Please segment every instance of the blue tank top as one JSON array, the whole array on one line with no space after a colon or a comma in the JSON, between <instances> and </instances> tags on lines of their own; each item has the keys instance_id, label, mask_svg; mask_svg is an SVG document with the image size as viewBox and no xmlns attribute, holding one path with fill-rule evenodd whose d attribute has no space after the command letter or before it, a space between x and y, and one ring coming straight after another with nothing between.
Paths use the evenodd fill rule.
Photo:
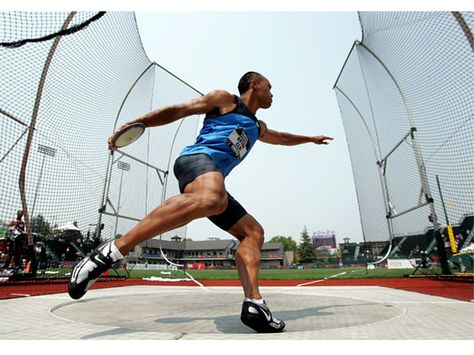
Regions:
<instances>
[{"instance_id":1,"label":"blue tank top","mask_svg":"<svg viewBox=\"0 0 474 355\"><path fill-rule=\"evenodd\" d=\"M234 95L237 104L234 110L226 114L210 117L213 111L209 112L204 120L203 126L196 140L195 144L185 147L179 156L204 153L210 156L218 166L224 177L246 157L260 135L260 128L256 117L238 96Z\"/></svg>"}]
</instances>

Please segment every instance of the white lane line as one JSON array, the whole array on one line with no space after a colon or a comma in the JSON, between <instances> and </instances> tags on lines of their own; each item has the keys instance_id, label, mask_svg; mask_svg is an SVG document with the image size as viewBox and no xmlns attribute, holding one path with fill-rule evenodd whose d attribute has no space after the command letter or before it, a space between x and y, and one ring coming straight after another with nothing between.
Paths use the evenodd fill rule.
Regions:
<instances>
[{"instance_id":1,"label":"white lane line","mask_svg":"<svg viewBox=\"0 0 474 355\"><path fill-rule=\"evenodd\" d=\"M304 286L307 285L322 282L331 278L333 278L342 275L346 274L346 272L341 272L343 273L336 274L325 278L320 280L317 280L301 284L296 285L296 287Z\"/></svg>"},{"instance_id":2,"label":"white lane line","mask_svg":"<svg viewBox=\"0 0 474 355\"><path fill-rule=\"evenodd\" d=\"M30 297L31 295L31 294L15 293L10 293L10 295L15 296L19 296Z\"/></svg>"},{"instance_id":3,"label":"white lane line","mask_svg":"<svg viewBox=\"0 0 474 355\"><path fill-rule=\"evenodd\" d=\"M205 290L205 291L210 292L210 290L205 286L201 283L194 279L189 273L185 272L186 275L191 278L191 280L197 284L199 286Z\"/></svg>"}]
</instances>

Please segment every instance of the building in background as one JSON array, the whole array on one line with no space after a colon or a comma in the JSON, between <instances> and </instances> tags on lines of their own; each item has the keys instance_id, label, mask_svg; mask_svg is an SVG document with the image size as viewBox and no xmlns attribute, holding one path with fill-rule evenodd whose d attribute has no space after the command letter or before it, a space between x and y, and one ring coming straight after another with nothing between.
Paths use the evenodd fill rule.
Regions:
<instances>
[{"instance_id":1,"label":"building in background","mask_svg":"<svg viewBox=\"0 0 474 355\"><path fill-rule=\"evenodd\" d=\"M222 240L215 238L209 238L212 240L196 241L183 240L179 237L174 237L171 241L167 240L153 239L144 242L134 248L127 257L127 263L132 264L139 264L158 265L167 263L161 254L160 247L167 258L174 263L186 265L186 269L230 269L235 268L235 263L236 251L239 246L239 241L228 239ZM261 259L260 268L281 268L289 264L284 253L283 243L264 243L261 250Z\"/></svg>"}]
</instances>

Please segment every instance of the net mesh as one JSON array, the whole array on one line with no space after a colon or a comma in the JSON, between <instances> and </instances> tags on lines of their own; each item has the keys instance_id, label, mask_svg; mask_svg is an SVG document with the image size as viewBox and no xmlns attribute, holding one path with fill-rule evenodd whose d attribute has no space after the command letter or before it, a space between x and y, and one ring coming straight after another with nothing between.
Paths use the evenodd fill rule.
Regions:
<instances>
[{"instance_id":1,"label":"net mesh","mask_svg":"<svg viewBox=\"0 0 474 355\"><path fill-rule=\"evenodd\" d=\"M56 13L46 12L2 12L0 15L1 20L0 25L2 30L0 33L0 46L9 47L18 47L28 43L39 42L51 39L60 35L66 35L74 33L82 29L103 16L106 12L89 13L91 12L71 13L60 12ZM65 22L69 15L75 16L68 22L67 26L63 27Z\"/></svg>"},{"instance_id":2,"label":"net mesh","mask_svg":"<svg viewBox=\"0 0 474 355\"><path fill-rule=\"evenodd\" d=\"M178 192L174 175L165 173L181 149L194 139L199 117L194 116L170 125L149 129L139 141L123 149L127 156L115 152L112 165L108 168L110 153L107 146L107 139L115 129L125 122L136 118L159 106L184 101L199 95L197 91L155 63L149 60L142 46L134 14L127 12L109 12L90 22L98 13L87 12L67 13L8 12L0 14L1 42L16 42L29 38L41 38L58 32L68 20L67 28L88 23L72 34L34 42L28 42L21 46L0 46L0 71L3 77L0 89L0 173L2 180L0 187L0 218L2 245L13 239L10 222L16 215L16 211L26 207L35 248L43 255L39 262L40 267L53 266L57 268L66 269L99 243L125 233L164 199ZM24 173L26 206L22 205L20 180L23 161L27 162ZM2 247L2 262L19 268L26 265L13 265L7 249ZM185 238L185 227L165 234ZM32 138L27 159L25 153L29 134Z\"/></svg>"},{"instance_id":3,"label":"net mesh","mask_svg":"<svg viewBox=\"0 0 474 355\"><path fill-rule=\"evenodd\" d=\"M471 32L474 22L474 12L360 12L359 16L363 34L362 42L355 43L336 83L335 90L342 116L351 159L365 241L385 241L406 236L425 235L433 225L429 218L432 213L430 205L425 203L428 197L433 197L434 217L441 229L448 224L460 226L474 213L474 165L474 124L473 113L474 45ZM458 250L465 246L472 227L459 230Z\"/></svg>"}]
</instances>

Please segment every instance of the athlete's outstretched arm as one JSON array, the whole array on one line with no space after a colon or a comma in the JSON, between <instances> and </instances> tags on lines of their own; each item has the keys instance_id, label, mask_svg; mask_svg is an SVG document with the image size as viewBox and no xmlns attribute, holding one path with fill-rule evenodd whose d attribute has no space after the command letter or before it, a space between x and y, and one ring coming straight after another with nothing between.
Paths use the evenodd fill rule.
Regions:
<instances>
[{"instance_id":1,"label":"athlete's outstretched arm","mask_svg":"<svg viewBox=\"0 0 474 355\"><path fill-rule=\"evenodd\" d=\"M259 121L261 129L261 134L259 138L260 141L270 144L279 145L292 146L307 143L322 144L326 145L330 143L328 141L335 139L324 135L314 136L309 136L299 135L283 132L276 131L268 128L263 121Z\"/></svg>"},{"instance_id":2,"label":"athlete's outstretched arm","mask_svg":"<svg viewBox=\"0 0 474 355\"><path fill-rule=\"evenodd\" d=\"M147 127L166 125L182 118L198 114L204 114L217 107L225 106L234 103L234 96L223 90L215 90L201 97L179 104L171 105L159 108L135 120L128 123L129 124L137 122L141 122Z\"/></svg>"},{"instance_id":3,"label":"athlete's outstretched arm","mask_svg":"<svg viewBox=\"0 0 474 355\"><path fill-rule=\"evenodd\" d=\"M194 115L204 114L217 107L224 107L230 105L234 102L234 96L223 90L215 90L201 97L179 104L171 105L159 108L123 125L116 130L117 132L133 123L141 122L147 127L151 127L165 125L186 117ZM112 149L116 149L112 143L116 132L108 140L109 147Z\"/></svg>"}]
</instances>

